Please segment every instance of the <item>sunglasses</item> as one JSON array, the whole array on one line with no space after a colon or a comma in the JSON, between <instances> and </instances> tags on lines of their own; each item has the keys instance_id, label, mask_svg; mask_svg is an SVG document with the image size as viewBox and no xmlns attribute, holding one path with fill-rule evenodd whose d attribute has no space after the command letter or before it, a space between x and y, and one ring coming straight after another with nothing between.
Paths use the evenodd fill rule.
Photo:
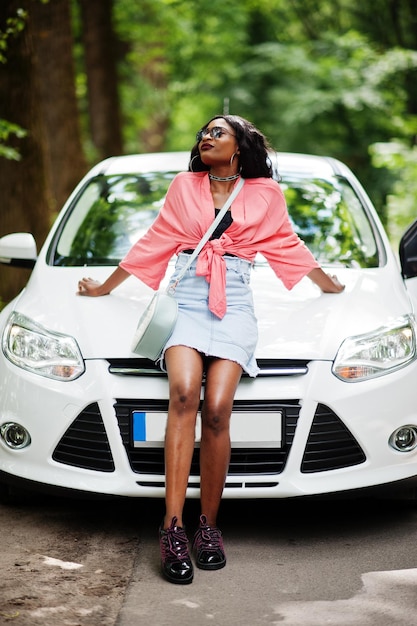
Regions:
<instances>
[{"instance_id":1,"label":"sunglasses","mask_svg":"<svg viewBox=\"0 0 417 626\"><path fill-rule=\"evenodd\" d=\"M226 129L222 127L216 126L210 129L206 128L199 130L196 135L196 139L199 144L208 133L212 139L217 139L221 138L224 134L228 134L233 137L237 137Z\"/></svg>"}]
</instances>

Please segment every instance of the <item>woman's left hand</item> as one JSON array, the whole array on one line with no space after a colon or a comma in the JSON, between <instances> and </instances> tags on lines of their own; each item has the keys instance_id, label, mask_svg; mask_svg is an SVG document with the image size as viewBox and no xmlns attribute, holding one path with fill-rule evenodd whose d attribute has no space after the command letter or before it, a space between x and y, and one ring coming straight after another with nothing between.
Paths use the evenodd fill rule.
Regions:
<instances>
[{"instance_id":1,"label":"woman's left hand","mask_svg":"<svg viewBox=\"0 0 417 626\"><path fill-rule=\"evenodd\" d=\"M82 278L78 283L78 288L77 295L85 296L96 297L103 295L101 287L102 287L102 283L89 277L90 278Z\"/></svg>"},{"instance_id":2,"label":"woman's left hand","mask_svg":"<svg viewBox=\"0 0 417 626\"><path fill-rule=\"evenodd\" d=\"M332 275L328 274L327 275L330 279L332 283L331 288L327 289L325 285L321 290L325 293L338 293L342 292L345 288L345 285L341 284L336 275Z\"/></svg>"},{"instance_id":3,"label":"woman's left hand","mask_svg":"<svg viewBox=\"0 0 417 626\"><path fill-rule=\"evenodd\" d=\"M342 284L341 284L336 275L327 274L320 268L314 268L307 276L325 293L341 293L346 287Z\"/></svg>"}]
</instances>

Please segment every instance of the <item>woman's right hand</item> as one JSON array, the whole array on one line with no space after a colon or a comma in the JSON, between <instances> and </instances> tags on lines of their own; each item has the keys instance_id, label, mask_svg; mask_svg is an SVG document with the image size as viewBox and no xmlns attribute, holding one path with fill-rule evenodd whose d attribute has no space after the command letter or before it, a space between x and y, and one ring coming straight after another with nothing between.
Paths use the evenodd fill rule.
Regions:
<instances>
[{"instance_id":1,"label":"woman's right hand","mask_svg":"<svg viewBox=\"0 0 417 626\"><path fill-rule=\"evenodd\" d=\"M129 273L120 267L117 267L109 277L102 283L89 277L85 277L78 281L78 288L77 295L95 297L107 295L129 277Z\"/></svg>"}]
</instances>

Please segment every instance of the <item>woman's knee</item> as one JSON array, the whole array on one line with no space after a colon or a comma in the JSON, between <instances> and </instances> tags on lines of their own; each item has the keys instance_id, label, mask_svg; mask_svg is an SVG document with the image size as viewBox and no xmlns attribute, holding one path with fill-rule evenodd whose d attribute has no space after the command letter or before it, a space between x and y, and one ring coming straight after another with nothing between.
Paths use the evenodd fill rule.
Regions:
<instances>
[{"instance_id":1,"label":"woman's knee","mask_svg":"<svg viewBox=\"0 0 417 626\"><path fill-rule=\"evenodd\" d=\"M202 358L200 354L194 350L183 346L173 346L167 350L166 357L166 361L169 383L170 408L174 409L179 412L198 410L200 401L203 371Z\"/></svg>"},{"instance_id":2,"label":"woman's knee","mask_svg":"<svg viewBox=\"0 0 417 626\"><path fill-rule=\"evenodd\" d=\"M204 406L203 409L201 418L203 431L209 432L215 436L218 436L229 431L230 418L231 408L227 405L222 404L214 406Z\"/></svg>"},{"instance_id":3,"label":"woman's knee","mask_svg":"<svg viewBox=\"0 0 417 626\"><path fill-rule=\"evenodd\" d=\"M194 412L197 413L200 402L200 389L196 389L194 386L182 385L176 385L175 388L171 388L170 393L169 408L179 414Z\"/></svg>"}]
</instances>

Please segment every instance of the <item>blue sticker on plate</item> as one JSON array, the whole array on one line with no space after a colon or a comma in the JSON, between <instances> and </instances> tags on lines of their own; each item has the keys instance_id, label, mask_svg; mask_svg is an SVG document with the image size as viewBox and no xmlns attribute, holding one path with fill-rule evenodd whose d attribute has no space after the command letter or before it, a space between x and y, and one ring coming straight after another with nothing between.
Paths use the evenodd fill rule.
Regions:
<instances>
[{"instance_id":1,"label":"blue sticker on plate","mask_svg":"<svg viewBox=\"0 0 417 626\"><path fill-rule=\"evenodd\" d=\"M134 442L141 441L146 441L146 412L133 411L133 438Z\"/></svg>"}]
</instances>

